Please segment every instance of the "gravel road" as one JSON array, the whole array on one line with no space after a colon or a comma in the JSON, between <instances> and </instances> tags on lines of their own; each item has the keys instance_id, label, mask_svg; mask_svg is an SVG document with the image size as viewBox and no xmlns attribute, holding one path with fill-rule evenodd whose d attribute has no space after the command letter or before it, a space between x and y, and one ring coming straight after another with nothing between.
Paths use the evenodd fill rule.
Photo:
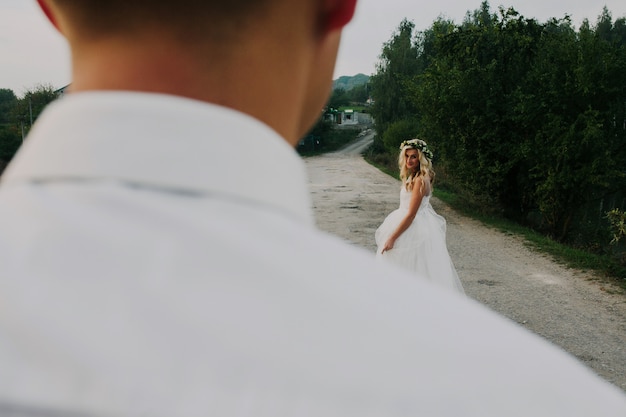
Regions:
<instances>
[{"instance_id":1,"label":"gravel road","mask_svg":"<svg viewBox=\"0 0 626 417\"><path fill-rule=\"evenodd\" d=\"M622 290L604 282L592 273L564 267L549 257L528 247L522 238L495 230L461 215L433 197L432 207L448 221L447 239L449 251L468 295L571 353L601 376L626 391L626 296ZM374 133L369 133L353 144L338 152L305 158L317 224L322 229L366 250L375 252L374 232L386 215L399 205L400 182L383 173L363 160L361 153L372 141Z\"/></svg>"}]
</instances>

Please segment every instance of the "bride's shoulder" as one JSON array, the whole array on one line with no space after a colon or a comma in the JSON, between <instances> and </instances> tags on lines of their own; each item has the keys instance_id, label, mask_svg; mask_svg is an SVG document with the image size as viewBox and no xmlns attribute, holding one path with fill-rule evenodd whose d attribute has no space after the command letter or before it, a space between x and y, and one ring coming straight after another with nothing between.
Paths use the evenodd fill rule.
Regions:
<instances>
[{"instance_id":1,"label":"bride's shoulder","mask_svg":"<svg viewBox=\"0 0 626 417\"><path fill-rule=\"evenodd\" d=\"M419 175L415 180L414 185L418 187L422 192L423 195L430 195L432 187L431 184L432 182L430 176L426 175Z\"/></svg>"},{"instance_id":2,"label":"bride's shoulder","mask_svg":"<svg viewBox=\"0 0 626 417\"><path fill-rule=\"evenodd\" d=\"M416 177L415 176L413 183L418 186L421 187L427 184L430 184L430 179L428 176L420 175Z\"/></svg>"}]
</instances>

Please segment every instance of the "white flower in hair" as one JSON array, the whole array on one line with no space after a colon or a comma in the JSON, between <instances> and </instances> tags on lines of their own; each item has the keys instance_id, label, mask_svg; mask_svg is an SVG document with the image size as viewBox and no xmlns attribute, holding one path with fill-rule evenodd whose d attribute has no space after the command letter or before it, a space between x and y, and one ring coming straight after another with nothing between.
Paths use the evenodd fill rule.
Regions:
<instances>
[{"instance_id":1,"label":"white flower in hair","mask_svg":"<svg viewBox=\"0 0 626 417\"><path fill-rule=\"evenodd\" d=\"M433 160L433 155L432 151L428 147L425 141L416 138L412 139L403 141L400 145L401 150L407 147L420 150L429 160Z\"/></svg>"}]
</instances>

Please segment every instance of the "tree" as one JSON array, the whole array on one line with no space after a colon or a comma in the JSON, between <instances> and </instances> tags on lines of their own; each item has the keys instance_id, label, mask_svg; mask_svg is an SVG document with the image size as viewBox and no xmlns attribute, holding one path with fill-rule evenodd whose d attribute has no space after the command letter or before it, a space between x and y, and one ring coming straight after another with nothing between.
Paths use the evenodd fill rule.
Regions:
<instances>
[{"instance_id":1,"label":"tree","mask_svg":"<svg viewBox=\"0 0 626 417\"><path fill-rule=\"evenodd\" d=\"M361 104L366 103L369 96L369 86L367 83L356 86L350 90L346 93L350 103L357 103Z\"/></svg>"},{"instance_id":2,"label":"tree","mask_svg":"<svg viewBox=\"0 0 626 417\"><path fill-rule=\"evenodd\" d=\"M12 122L12 114L18 100L13 91L9 89L0 89L0 172L2 172L4 168L21 144L21 137L17 129Z\"/></svg>"},{"instance_id":3,"label":"tree","mask_svg":"<svg viewBox=\"0 0 626 417\"><path fill-rule=\"evenodd\" d=\"M29 89L24 93L23 97L18 100L13 112L13 119L15 123L24 125L29 129L47 105L53 101L58 97L53 87L49 84L40 84L33 89Z\"/></svg>"},{"instance_id":4,"label":"tree","mask_svg":"<svg viewBox=\"0 0 626 417\"><path fill-rule=\"evenodd\" d=\"M20 134L16 128L12 126L0 126L0 173L6 165L12 158L16 152L19 148L22 142Z\"/></svg>"},{"instance_id":5,"label":"tree","mask_svg":"<svg viewBox=\"0 0 626 417\"><path fill-rule=\"evenodd\" d=\"M384 44L376 72L370 80L372 92L375 102L372 113L375 120L378 134L383 135L388 127L393 123L403 119L416 117L416 109L409 97L409 90L410 82L418 71L417 61L418 57L418 50L413 43L413 36L414 24L405 19L400 24L392 39Z\"/></svg>"},{"instance_id":6,"label":"tree","mask_svg":"<svg viewBox=\"0 0 626 417\"><path fill-rule=\"evenodd\" d=\"M9 89L0 89L0 124L5 124L11 122L11 113L17 102L17 98L13 90Z\"/></svg>"},{"instance_id":7,"label":"tree","mask_svg":"<svg viewBox=\"0 0 626 417\"><path fill-rule=\"evenodd\" d=\"M499 14L491 14L486 2L459 26L452 30L444 25L433 26L430 64L418 78L413 91L413 97L419 113L422 136L436 147L446 170L460 187L491 207L519 207L520 188L525 184L517 177L524 169L521 148L527 139L527 132L521 125L518 108L523 94L522 85L536 51L535 45L541 34L541 28L536 21L522 17L513 9L500 9Z\"/></svg>"},{"instance_id":8,"label":"tree","mask_svg":"<svg viewBox=\"0 0 626 417\"><path fill-rule=\"evenodd\" d=\"M383 143L388 153L395 156L399 151L399 145L405 140L415 138L419 127L417 120L416 118L410 119L406 118L395 122L390 125L383 135Z\"/></svg>"},{"instance_id":9,"label":"tree","mask_svg":"<svg viewBox=\"0 0 626 417\"><path fill-rule=\"evenodd\" d=\"M22 98L16 98L14 93L10 90L0 89L0 118L5 118L0 120L0 171L12 159L32 125L46 106L57 98L54 88L50 85L39 85L33 89L27 90Z\"/></svg>"},{"instance_id":10,"label":"tree","mask_svg":"<svg viewBox=\"0 0 626 417\"><path fill-rule=\"evenodd\" d=\"M348 94L345 89L341 88L336 88L332 93L328 101L327 106L331 108L337 109L344 106L348 106L350 103L350 99Z\"/></svg>"}]
</instances>

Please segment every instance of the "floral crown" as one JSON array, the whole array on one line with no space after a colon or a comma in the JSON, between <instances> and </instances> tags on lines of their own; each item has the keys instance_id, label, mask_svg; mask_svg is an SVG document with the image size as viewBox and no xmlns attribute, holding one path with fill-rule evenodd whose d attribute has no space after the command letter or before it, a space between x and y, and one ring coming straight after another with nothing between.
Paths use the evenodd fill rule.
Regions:
<instances>
[{"instance_id":1,"label":"floral crown","mask_svg":"<svg viewBox=\"0 0 626 417\"><path fill-rule=\"evenodd\" d=\"M407 147L420 150L429 160L433 160L433 152L429 149L427 144L423 140L417 139L404 140L400 145L401 150Z\"/></svg>"}]
</instances>

